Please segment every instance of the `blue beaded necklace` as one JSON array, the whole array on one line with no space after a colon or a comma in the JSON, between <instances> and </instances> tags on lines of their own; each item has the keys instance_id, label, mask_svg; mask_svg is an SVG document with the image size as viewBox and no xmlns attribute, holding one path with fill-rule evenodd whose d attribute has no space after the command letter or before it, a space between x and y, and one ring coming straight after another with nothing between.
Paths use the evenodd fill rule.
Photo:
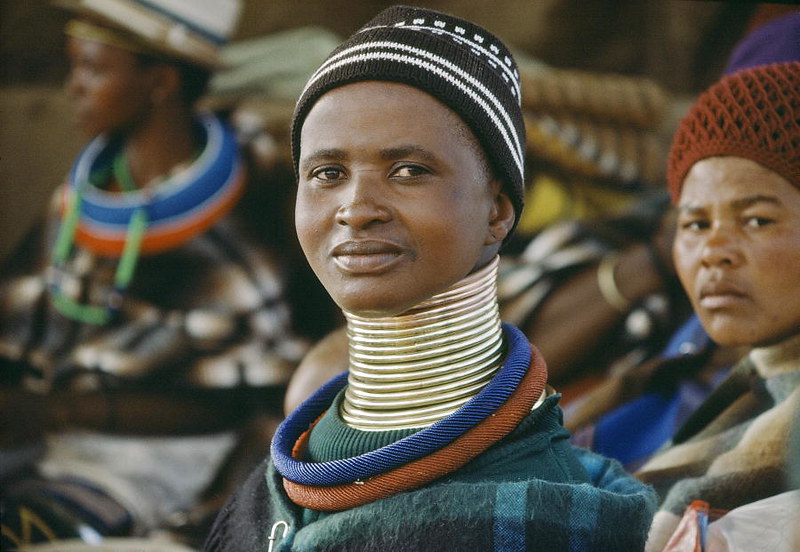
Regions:
<instances>
[{"instance_id":1,"label":"blue beaded necklace","mask_svg":"<svg viewBox=\"0 0 800 552\"><path fill-rule=\"evenodd\" d=\"M244 188L245 173L234 132L213 114L198 115L197 124L205 131L205 146L190 167L146 189L137 189L120 145L104 136L94 139L81 153L67 179L64 214L55 243L49 277L49 285L54 306L69 319L91 324L107 324L117 315L141 254L157 252L178 246L209 226L233 206ZM96 254L120 258L105 305L89 305L80 303L63 292L64 282L69 276L65 267L76 242ZM100 188L113 175L122 192L108 192Z\"/></svg>"}]
</instances>

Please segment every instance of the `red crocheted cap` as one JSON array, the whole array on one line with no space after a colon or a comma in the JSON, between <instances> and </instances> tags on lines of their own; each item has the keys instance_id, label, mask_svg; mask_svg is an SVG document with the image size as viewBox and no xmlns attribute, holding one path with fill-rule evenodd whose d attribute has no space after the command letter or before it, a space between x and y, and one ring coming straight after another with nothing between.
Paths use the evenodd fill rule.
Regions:
<instances>
[{"instance_id":1,"label":"red crocheted cap","mask_svg":"<svg viewBox=\"0 0 800 552\"><path fill-rule=\"evenodd\" d=\"M800 188L800 62L786 62L748 68L726 76L700 95L678 127L668 158L667 169L668 186L673 203L677 203L684 179L693 165L704 158L722 155L729 155L750 159L781 175L794 185Z\"/></svg>"}]
</instances>

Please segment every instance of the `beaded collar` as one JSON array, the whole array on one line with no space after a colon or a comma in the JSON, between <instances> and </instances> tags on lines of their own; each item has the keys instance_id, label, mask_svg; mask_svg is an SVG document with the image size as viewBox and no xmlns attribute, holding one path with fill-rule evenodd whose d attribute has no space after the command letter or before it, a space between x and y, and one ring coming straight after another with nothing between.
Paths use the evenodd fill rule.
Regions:
<instances>
[{"instance_id":1,"label":"beaded collar","mask_svg":"<svg viewBox=\"0 0 800 552\"><path fill-rule=\"evenodd\" d=\"M336 395L346 385L348 373L344 373L334 378L318 390L282 422L274 436L271 449L271 456L277 470L287 481L310 487L323 487L360 484L369 479L428 456L468 436L468 432L482 423L495 418L499 409L507 403L518 407L516 416L502 416L507 420L516 420L500 430L495 429L484 435L479 444L469 447L474 454L468 458L459 458L462 465L509 433L540 399L546 378L546 368L544 362L519 329L504 323L503 327L508 346L508 354L502 367L487 385L473 398L452 414L432 425L394 443L352 458L317 463L305 462L292 455L303 435L326 410ZM452 462L438 462L449 471L453 467ZM512 396L517 389L522 389L522 397Z\"/></svg>"},{"instance_id":2,"label":"beaded collar","mask_svg":"<svg viewBox=\"0 0 800 552\"><path fill-rule=\"evenodd\" d=\"M236 203L244 190L245 172L233 131L214 115L206 114L198 116L197 124L205 133L205 146L195 161L186 168L153 186L136 189L120 163L120 144L103 135L94 139L81 153L69 174L64 188L63 207L64 214L55 243L48 281L54 306L69 319L91 324L106 324L119 312L124 294L132 279L139 255L157 253L177 247L206 230L229 211ZM120 258L105 305L83 304L64 292L64 282L72 279L65 268L75 243L95 254ZM108 192L98 187L97 174L104 178L113 172L123 188L123 192Z\"/></svg>"},{"instance_id":3,"label":"beaded collar","mask_svg":"<svg viewBox=\"0 0 800 552\"><path fill-rule=\"evenodd\" d=\"M111 166L119 147L106 136L97 137L82 151L68 175L64 201L65 207L78 202L75 208L79 214L75 230L75 242L94 253L110 256L121 256L128 238L130 226L137 212L143 212L148 222L139 247L142 254L156 253L176 247L204 231L231 209L243 192L245 181L245 171L233 130L211 113L198 116L197 122L205 133L205 146L196 160L189 166L154 186L119 193L106 191L90 184L91 176L94 172Z\"/></svg>"}]
</instances>

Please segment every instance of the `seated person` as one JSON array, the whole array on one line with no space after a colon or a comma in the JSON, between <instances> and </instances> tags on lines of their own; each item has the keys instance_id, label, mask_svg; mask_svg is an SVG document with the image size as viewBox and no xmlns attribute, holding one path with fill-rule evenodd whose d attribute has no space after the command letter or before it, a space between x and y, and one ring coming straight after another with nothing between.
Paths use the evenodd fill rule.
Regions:
<instances>
[{"instance_id":1,"label":"seated person","mask_svg":"<svg viewBox=\"0 0 800 552\"><path fill-rule=\"evenodd\" d=\"M25 528L16 526L25 511L34 512L44 524L36 538L76 536L83 525L100 535L148 534L176 512L192 506L234 444L239 423L271 404L250 399L272 397L272 412L280 414L279 386L284 385L305 348L293 332L282 262L268 236L255 236L241 214L248 193L248 170L233 130L219 115L195 109L212 73L222 65L218 47L232 34L241 8L238 0L213 3L213 7L183 1L135 3L136 18L128 16L129 2L73 2L66 30L70 72L65 89L75 102L75 121L91 140L80 154L39 230L4 267L0 291L0 374L4 420L2 442L3 545L21 546ZM179 35L185 39L173 42L150 36L147 25L159 30L158 37Z\"/></svg>"},{"instance_id":2,"label":"seated person","mask_svg":"<svg viewBox=\"0 0 800 552\"><path fill-rule=\"evenodd\" d=\"M787 450L791 423L800 406L800 189L800 61L747 67L722 78L699 97L679 126L669 157L667 182L678 213L673 255L678 276L706 332L714 341L725 346L748 347L748 352L676 433L668 446L645 463L635 475L658 490L662 503L651 528L647 551L664 551L684 512L695 501L704 501L712 510L723 512L788 491Z\"/></svg>"},{"instance_id":3,"label":"seated person","mask_svg":"<svg viewBox=\"0 0 800 552\"><path fill-rule=\"evenodd\" d=\"M650 489L625 473L617 463L571 446L560 422L559 395L546 385L546 362L518 328L500 322L497 300L498 251L514 229L522 209L525 135L520 106L520 86L512 55L495 36L469 22L426 9L395 6L380 13L335 50L311 78L297 104L292 127L292 151L297 175L296 230L309 264L344 313L348 326L349 370L325 384L285 419L272 439L271 454L221 510L206 543L206 550L426 550L576 549L605 551L642 549L654 498Z\"/></svg>"},{"instance_id":4,"label":"seated person","mask_svg":"<svg viewBox=\"0 0 800 552\"><path fill-rule=\"evenodd\" d=\"M608 378L577 401L565 407L565 426L574 431L573 442L619 460L630 471L637 469L655 452L667 442L724 376L732 365L747 352L747 345L724 346L710 339L695 313L690 308L690 318L674 335L658 355L629 369L612 371ZM732 50L725 71L725 75L749 67L783 61L800 61L800 13L790 9L770 5L758 9L753 15L752 27ZM670 249L675 228L674 212L669 211L661 233L668 232Z\"/></svg>"}]
</instances>

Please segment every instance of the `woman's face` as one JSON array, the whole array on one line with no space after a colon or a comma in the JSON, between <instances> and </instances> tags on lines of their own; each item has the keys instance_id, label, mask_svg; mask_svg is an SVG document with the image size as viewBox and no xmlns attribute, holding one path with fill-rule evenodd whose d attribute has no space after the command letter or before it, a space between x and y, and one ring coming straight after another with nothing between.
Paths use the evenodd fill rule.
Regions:
<instances>
[{"instance_id":1,"label":"woman's face","mask_svg":"<svg viewBox=\"0 0 800 552\"><path fill-rule=\"evenodd\" d=\"M323 95L312 108L302 126L296 218L298 239L312 268L338 305L347 311L364 316L385 316L397 314L442 291L491 259L513 223L513 206L493 179L476 138L455 113L428 94L410 86L384 82L363 82L339 87Z\"/></svg>"},{"instance_id":2,"label":"woman's face","mask_svg":"<svg viewBox=\"0 0 800 552\"><path fill-rule=\"evenodd\" d=\"M129 52L97 42L69 37L67 44L67 51L70 63L70 71L66 84L66 90L75 103L75 123L90 137L103 133L125 130L144 118L150 107L153 82L149 68L140 64L137 57Z\"/></svg>"},{"instance_id":3,"label":"woman's face","mask_svg":"<svg viewBox=\"0 0 800 552\"><path fill-rule=\"evenodd\" d=\"M715 341L724 345L768 345L800 332L800 190L778 174L750 160L727 156L707 158L695 164L686 177L679 200L676 236L673 249L675 264L681 281L706 330Z\"/></svg>"}]
</instances>

